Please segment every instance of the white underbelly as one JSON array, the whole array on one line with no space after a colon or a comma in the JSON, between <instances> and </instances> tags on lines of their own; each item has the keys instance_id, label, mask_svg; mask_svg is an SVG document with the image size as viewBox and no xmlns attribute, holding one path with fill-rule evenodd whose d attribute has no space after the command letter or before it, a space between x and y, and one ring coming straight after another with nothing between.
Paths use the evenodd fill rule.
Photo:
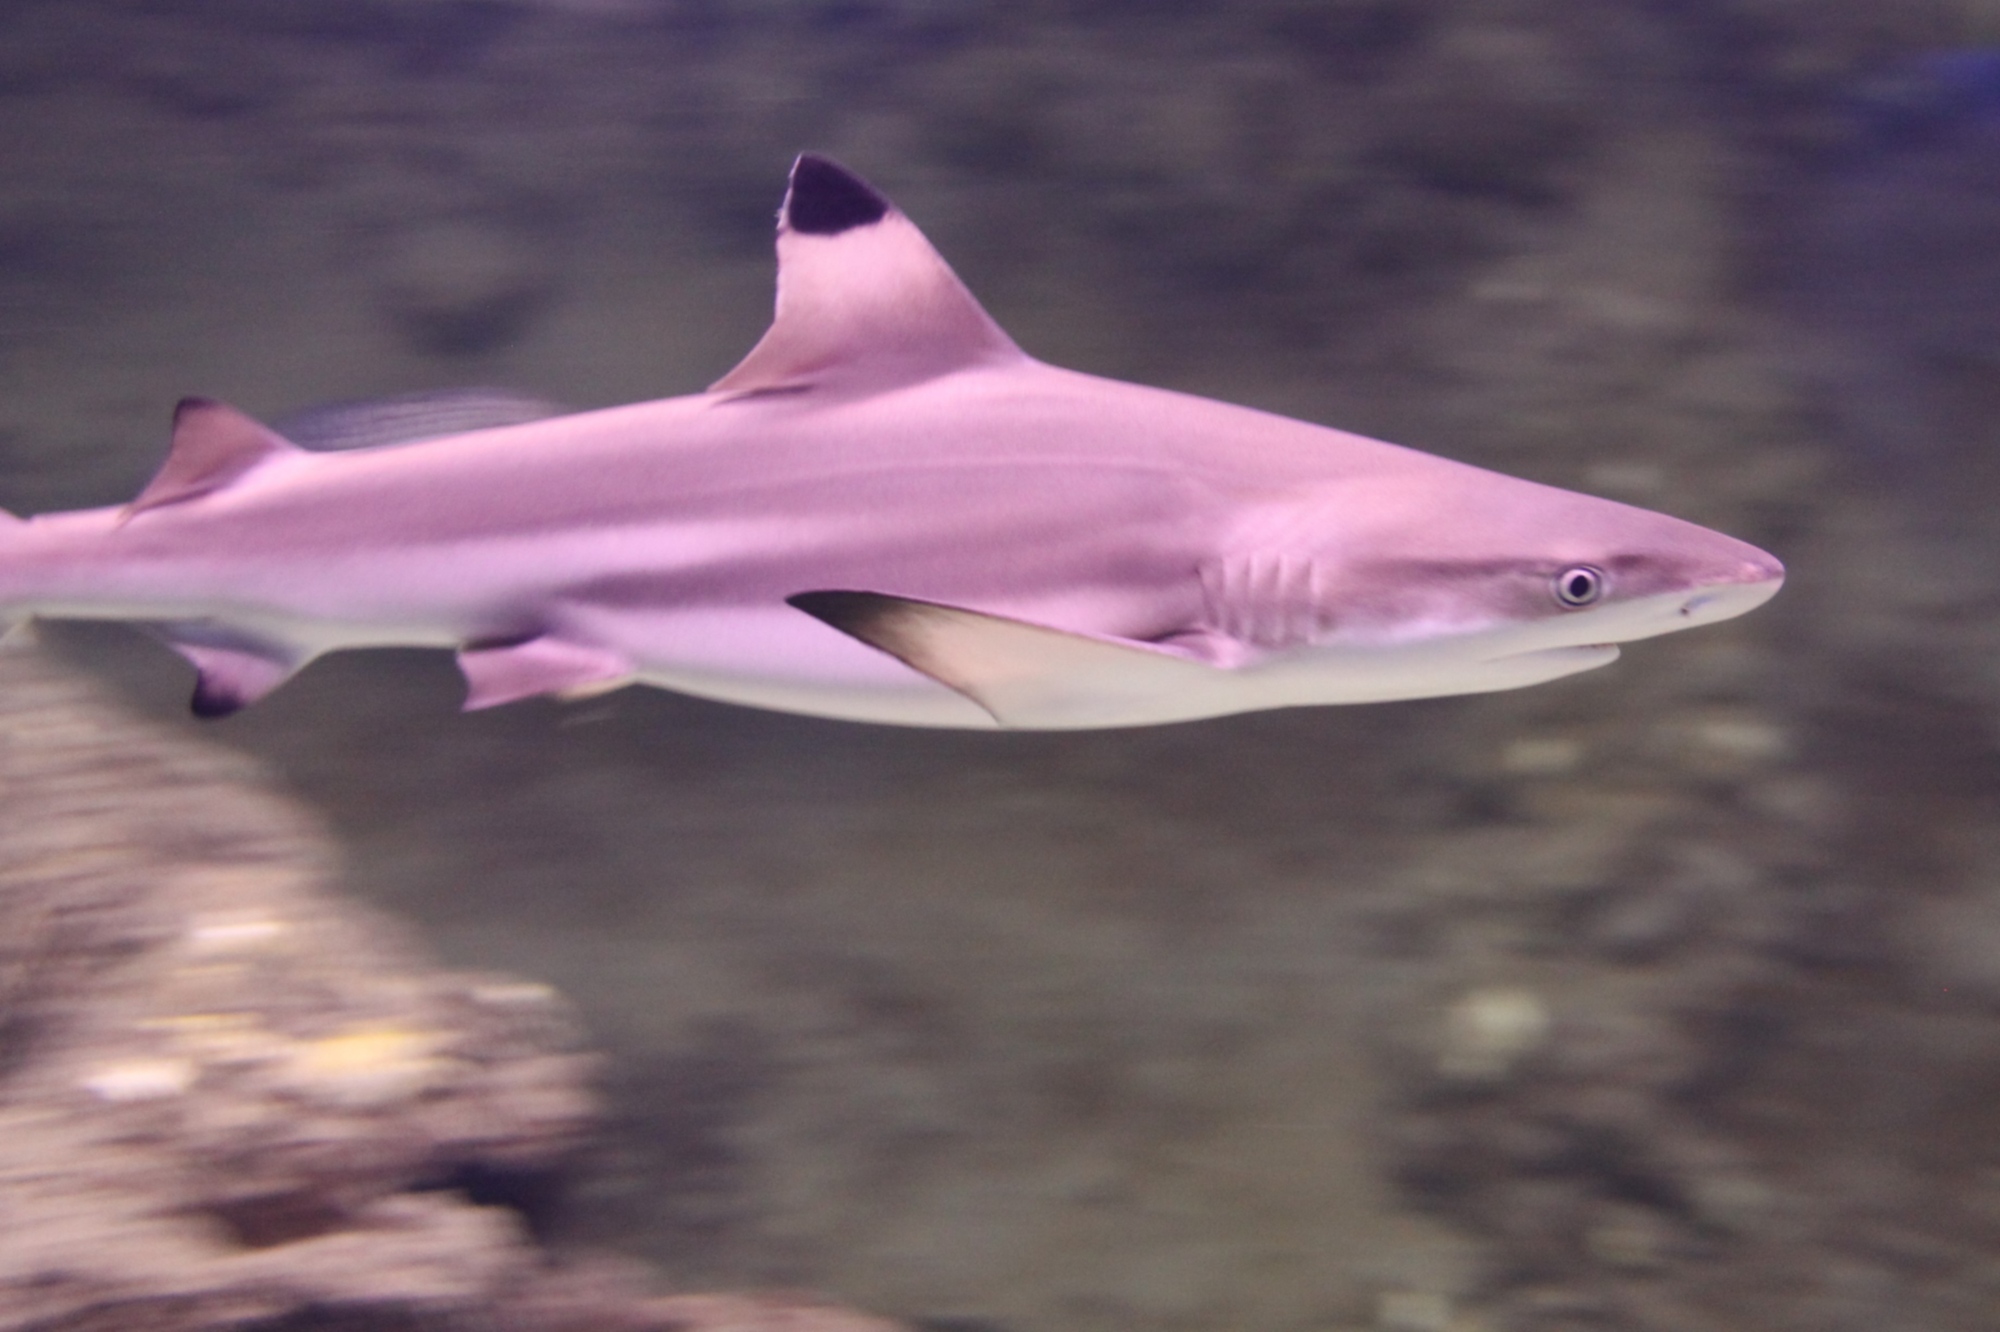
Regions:
<instances>
[{"instance_id":1,"label":"white underbelly","mask_svg":"<svg viewBox=\"0 0 2000 1332\"><path fill-rule=\"evenodd\" d=\"M784 605L775 609L686 610L651 614L578 612L574 628L592 641L624 651L637 665L637 681L719 701L836 719L920 727L996 729L999 723L973 700L880 652ZM1434 643L1391 649L1307 649L1239 669L1215 668L1166 694L1141 687L1124 696L1101 696L1101 705L1064 718L1061 729L1157 725L1283 707L1391 701L1519 688L1592 668L1616 658L1616 648L1562 648L1491 659L1460 645Z\"/></svg>"}]
</instances>

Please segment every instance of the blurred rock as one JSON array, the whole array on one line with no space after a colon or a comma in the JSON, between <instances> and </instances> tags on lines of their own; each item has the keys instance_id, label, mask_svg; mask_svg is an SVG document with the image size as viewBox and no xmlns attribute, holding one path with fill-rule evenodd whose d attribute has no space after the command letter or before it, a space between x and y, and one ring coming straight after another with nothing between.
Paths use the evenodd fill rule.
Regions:
<instances>
[{"instance_id":1,"label":"blurred rock","mask_svg":"<svg viewBox=\"0 0 2000 1332\"><path fill-rule=\"evenodd\" d=\"M1664 886L1620 892L1595 915L1589 927L1590 939L1605 956L1618 961L1641 962L1657 959L1685 937L1692 927L1697 906L1690 892Z\"/></svg>"},{"instance_id":2,"label":"blurred rock","mask_svg":"<svg viewBox=\"0 0 2000 1332\"><path fill-rule=\"evenodd\" d=\"M1501 21L1488 24L1461 22L1444 28L1399 89L1377 154L1387 164L1435 188L1497 195L1532 202L1549 202L1567 193L1561 172L1590 141L1597 124L1584 66L1561 47L1563 33L1550 27Z\"/></svg>"},{"instance_id":3,"label":"blurred rock","mask_svg":"<svg viewBox=\"0 0 2000 1332\"><path fill-rule=\"evenodd\" d=\"M1869 488L1861 513L1813 557L1838 573L1856 613L1827 619L1822 633L1850 653L1871 655L1925 689L1974 701L1993 716L2000 708L1993 672L1996 547L1990 514L2000 489L2000 222L2000 48L1936 51L1883 64L1872 76L1823 99L1839 135L1804 167L1767 238L1775 303L1788 319L1790 362L1822 415L1848 476Z\"/></svg>"},{"instance_id":4,"label":"blurred rock","mask_svg":"<svg viewBox=\"0 0 2000 1332\"><path fill-rule=\"evenodd\" d=\"M22 2L0 6L0 97L43 92L89 76L101 55L102 37L88 22L79 22L73 5Z\"/></svg>"},{"instance_id":5,"label":"blurred rock","mask_svg":"<svg viewBox=\"0 0 2000 1332\"><path fill-rule=\"evenodd\" d=\"M441 1310L474 1306L527 1275L537 1261L514 1211L467 1200L477 1180L549 1173L580 1146L592 1112L575 1024L547 987L431 969L389 923L324 892L330 851L312 822L264 790L249 763L129 722L31 655L0 657L0 804L9 814L0 850L0 1011L6 1060L0 1087L0 1211L0 1327L62 1327L115 1309L124 1325L195 1328L316 1308Z\"/></svg>"},{"instance_id":6,"label":"blurred rock","mask_svg":"<svg viewBox=\"0 0 2000 1332\"><path fill-rule=\"evenodd\" d=\"M1917 127L1865 139L1815 184L1782 271L1787 297L1824 350L1817 378L1841 405L1844 442L1875 464L1875 474L1948 500L1953 486L1974 483L1990 494L1994 479L1984 445L1991 427L1979 388L1989 381L2000 329L1992 301L2000 279L1994 236L2000 233L2000 207L1993 202L2000 177L2000 57L1992 57L1990 70L1934 61L1938 96L1965 79L1984 78L1997 85L1987 104L1951 105Z\"/></svg>"},{"instance_id":7,"label":"blurred rock","mask_svg":"<svg viewBox=\"0 0 2000 1332\"><path fill-rule=\"evenodd\" d=\"M1613 1203L1602 1208L1589 1222L1583 1237L1584 1249L1593 1260L1615 1269L1632 1272L1656 1272L1668 1267L1678 1242L1673 1227L1657 1209L1626 1203Z\"/></svg>"},{"instance_id":8,"label":"blurred rock","mask_svg":"<svg viewBox=\"0 0 2000 1332\"><path fill-rule=\"evenodd\" d=\"M1435 21L1438 7L1423 0L1278 0L1268 6L1266 21L1275 34L1305 51L1327 70L1349 77L1379 74L1385 64L1415 43Z\"/></svg>"},{"instance_id":9,"label":"blurred rock","mask_svg":"<svg viewBox=\"0 0 2000 1332\"><path fill-rule=\"evenodd\" d=\"M269 61L259 43L226 25L193 27L169 21L136 34L123 70L124 81L151 105L166 113L198 119L221 119L268 111L280 104L290 90L290 71Z\"/></svg>"},{"instance_id":10,"label":"blurred rock","mask_svg":"<svg viewBox=\"0 0 2000 1332\"><path fill-rule=\"evenodd\" d=\"M0 190L0 280L10 284L75 282L106 262L112 224L104 215L104 210L91 201L20 189Z\"/></svg>"},{"instance_id":11,"label":"blurred rock","mask_svg":"<svg viewBox=\"0 0 2000 1332\"><path fill-rule=\"evenodd\" d=\"M1897 931L1902 959L1911 970L1913 986L1928 995L2000 1008L2000 893L1985 884L1975 889L1916 903L1904 914Z\"/></svg>"},{"instance_id":12,"label":"blurred rock","mask_svg":"<svg viewBox=\"0 0 2000 1332\"><path fill-rule=\"evenodd\" d=\"M546 248L522 230L486 217L451 217L409 223L392 231L384 240L378 262L377 281L383 309L417 350L433 356L463 356L496 350L518 339L556 294L556 272Z\"/></svg>"},{"instance_id":13,"label":"blurred rock","mask_svg":"<svg viewBox=\"0 0 2000 1332\"><path fill-rule=\"evenodd\" d=\"M1544 1043L1552 1021L1546 1005L1534 992L1523 988L1496 987L1473 990L1454 1003L1446 1014L1444 1041L1438 1060L1438 1072L1447 1079L1474 1083L1500 1081Z\"/></svg>"},{"instance_id":14,"label":"blurred rock","mask_svg":"<svg viewBox=\"0 0 2000 1332\"><path fill-rule=\"evenodd\" d=\"M741 1332L883 1332L888 1324L788 1299L646 1296L640 1272L595 1264L553 1269L528 1237L523 1211L547 1199L592 1126L591 1057L565 1004L542 983L436 969L389 921L326 890L332 856L324 834L241 757L129 719L33 654L15 649L0 661L0 1145L0 1329L207 1329L307 1316L355 1327L458 1328L467 1317L515 1332L610 1329Z\"/></svg>"}]
</instances>

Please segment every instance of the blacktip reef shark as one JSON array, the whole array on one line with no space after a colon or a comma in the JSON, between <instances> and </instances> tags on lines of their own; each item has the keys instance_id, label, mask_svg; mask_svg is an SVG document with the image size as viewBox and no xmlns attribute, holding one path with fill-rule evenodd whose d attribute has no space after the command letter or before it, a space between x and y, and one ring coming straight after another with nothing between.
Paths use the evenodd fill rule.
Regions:
<instances>
[{"instance_id":1,"label":"blacktip reef shark","mask_svg":"<svg viewBox=\"0 0 2000 1332\"><path fill-rule=\"evenodd\" d=\"M129 505L0 520L0 616L136 620L194 663L196 714L222 716L262 697L322 652L392 644L455 649L474 709L545 693L573 697L635 681L740 704L869 722L938 727L1054 729L1138 726L1289 706L1370 702L1513 689L1609 664L1621 643L1731 618L1777 592L1783 566L1754 546L1674 518L1240 406L1060 369L1030 358L994 323L912 222L868 184L823 156L796 160L779 218L776 318L746 359L704 393L335 452L307 450L224 404L194 397L179 404L165 464Z\"/></svg>"}]
</instances>

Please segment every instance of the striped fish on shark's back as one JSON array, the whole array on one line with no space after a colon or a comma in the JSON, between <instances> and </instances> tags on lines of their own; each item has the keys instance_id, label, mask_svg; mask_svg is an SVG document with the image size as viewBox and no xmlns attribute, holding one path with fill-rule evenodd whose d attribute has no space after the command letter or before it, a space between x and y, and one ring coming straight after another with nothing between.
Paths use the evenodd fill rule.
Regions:
<instances>
[{"instance_id":1,"label":"striped fish on shark's back","mask_svg":"<svg viewBox=\"0 0 2000 1332\"><path fill-rule=\"evenodd\" d=\"M1056 729L1142 725L1284 706L1362 702L1517 688L1609 663L1619 643L1738 616L1776 593L1784 571L1765 551L1683 521L1240 406L1063 371L1030 358L991 320L913 224L867 184L829 160L806 154L796 161L779 219L777 315L758 346L707 393L572 415L486 420L460 434L350 414L332 434L373 446L313 453L219 402L183 401L166 463L130 505L0 521L0 615L114 619L140 622L196 666L195 711L219 716L260 698L321 652L385 644L455 649L473 707L645 683L754 706L888 724Z\"/></svg>"}]
</instances>

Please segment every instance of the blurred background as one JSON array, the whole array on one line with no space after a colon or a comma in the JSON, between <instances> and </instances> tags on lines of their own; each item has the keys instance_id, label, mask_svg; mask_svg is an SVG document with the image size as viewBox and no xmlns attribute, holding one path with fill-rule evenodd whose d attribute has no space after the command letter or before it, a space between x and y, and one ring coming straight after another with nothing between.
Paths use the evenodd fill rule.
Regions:
<instances>
[{"instance_id":1,"label":"blurred background","mask_svg":"<svg viewBox=\"0 0 2000 1332\"><path fill-rule=\"evenodd\" d=\"M0 5L0 503L19 514L125 501L158 465L174 400L212 394L268 419L322 401L497 383L582 408L700 390L754 342L770 311L772 217L797 150L829 152L895 198L1031 355L1268 408L1691 518L1774 550L1792 570L1784 596L1743 622L1633 647L1614 668L1511 695L1253 716L1142 731L1038 736L905 732L763 714L645 690L466 715L448 655L380 652L324 659L267 702L219 725L186 720L186 667L126 629L52 632L52 649L181 745L226 748L331 829L342 893L386 912L454 967L503 970L564 994L602 1062L603 1125L558 1178L496 1190L555 1251L621 1249L679 1288L806 1288L940 1332L1566 1332L1570 1329L1991 1329L2000 1321L2000 441L2000 7L1991 0L1612 0L5 0Z\"/></svg>"}]
</instances>

